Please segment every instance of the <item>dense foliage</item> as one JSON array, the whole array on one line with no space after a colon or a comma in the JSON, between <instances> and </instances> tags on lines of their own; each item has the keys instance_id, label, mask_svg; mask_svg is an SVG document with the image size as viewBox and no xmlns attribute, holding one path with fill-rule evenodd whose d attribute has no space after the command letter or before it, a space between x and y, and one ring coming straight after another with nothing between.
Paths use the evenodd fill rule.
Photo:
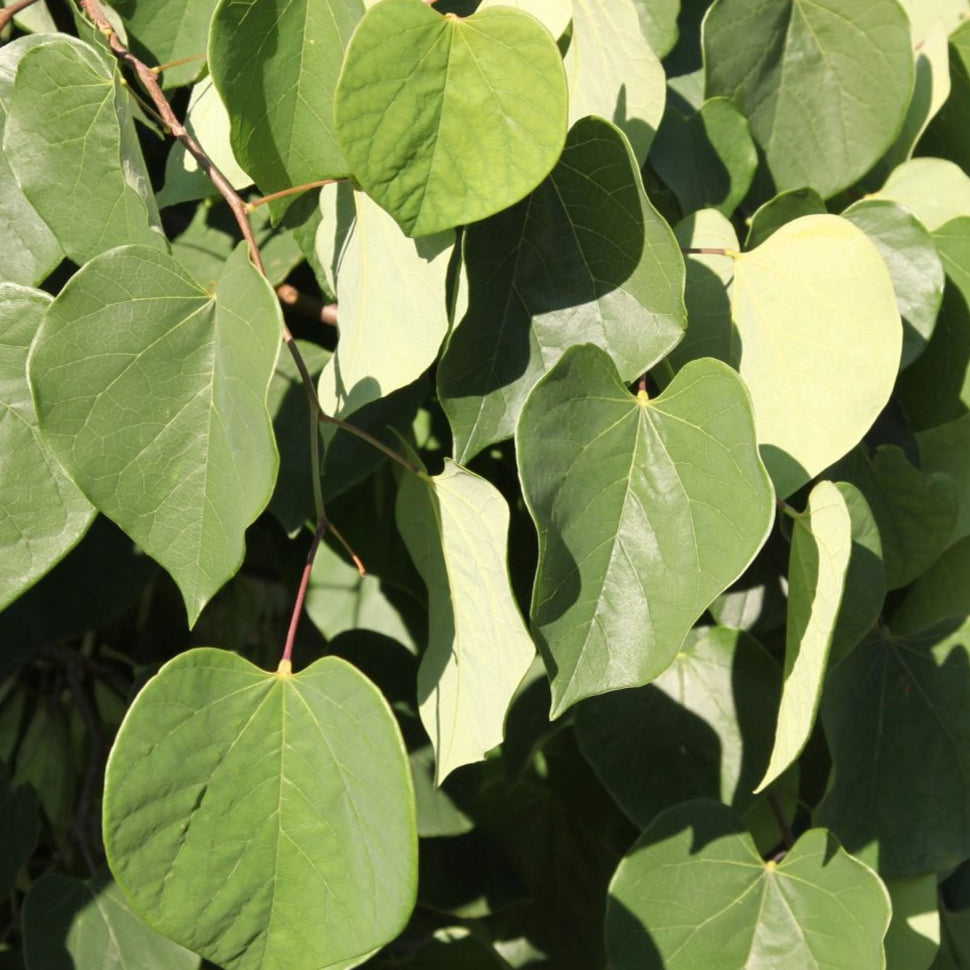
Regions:
<instances>
[{"instance_id":1,"label":"dense foliage","mask_svg":"<svg viewBox=\"0 0 970 970\"><path fill-rule=\"evenodd\" d=\"M8 0L0 29L0 970L449 968L953 970L970 966L970 10L964 0L383 0Z\"/></svg>"}]
</instances>

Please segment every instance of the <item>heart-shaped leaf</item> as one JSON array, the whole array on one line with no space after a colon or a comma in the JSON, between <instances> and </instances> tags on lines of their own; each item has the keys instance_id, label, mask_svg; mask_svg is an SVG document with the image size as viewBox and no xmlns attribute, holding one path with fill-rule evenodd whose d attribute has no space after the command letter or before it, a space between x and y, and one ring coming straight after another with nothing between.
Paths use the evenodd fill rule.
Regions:
<instances>
[{"instance_id":1,"label":"heart-shaped leaf","mask_svg":"<svg viewBox=\"0 0 970 970\"><path fill-rule=\"evenodd\" d=\"M794 521L788 575L789 590L783 689L774 746L770 762L757 790L763 790L793 763L807 743L814 724L830 649L845 586L852 545L852 521L842 492L832 482L820 482L810 493L806 510Z\"/></svg>"},{"instance_id":2,"label":"heart-shaped leaf","mask_svg":"<svg viewBox=\"0 0 970 970\"><path fill-rule=\"evenodd\" d=\"M532 621L552 682L554 717L583 697L647 683L670 665L691 626L711 601L742 573L765 541L773 519L773 494L755 445L749 398L738 376L723 363L707 359L687 364L658 399L629 393L608 356L594 346L573 347L535 387L524 407L516 438L523 493L539 532L539 561L532 598Z\"/></svg>"},{"instance_id":3,"label":"heart-shaped leaf","mask_svg":"<svg viewBox=\"0 0 970 970\"><path fill-rule=\"evenodd\" d=\"M464 244L470 308L451 337L438 371L438 391L454 432L456 456L465 462L489 444L513 435L527 393L569 346L590 342L608 351L623 378L633 380L660 360L681 338L684 324L682 260L670 229L649 202L627 140L613 125L595 117L579 121L569 133L563 155L547 180L517 206L468 229Z\"/></svg>"},{"instance_id":4,"label":"heart-shaped leaf","mask_svg":"<svg viewBox=\"0 0 970 970\"><path fill-rule=\"evenodd\" d=\"M348 48L337 89L335 106L336 136L356 181L413 236L426 235L484 218L520 200L547 175L560 155L566 135L566 82L559 51L549 34L531 15L503 6L489 7L465 19L441 15L419 0L381 0L362 18Z\"/></svg>"},{"instance_id":5,"label":"heart-shaped leaf","mask_svg":"<svg viewBox=\"0 0 970 970\"><path fill-rule=\"evenodd\" d=\"M208 647L185 652L164 666L134 700L114 744L105 775L104 840L112 871L134 910L167 936L228 970L257 970L273 965L294 970L353 968L400 931L411 912L416 888L416 842L413 796L406 752L394 717L379 691L357 670L336 657L325 657L297 674L264 672L236 655Z\"/></svg>"},{"instance_id":6,"label":"heart-shaped leaf","mask_svg":"<svg viewBox=\"0 0 970 970\"><path fill-rule=\"evenodd\" d=\"M607 950L614 970L694 970L699 967L807 970L824 967L852 967L861 970L884 970L883 940L890 921L890 897L880 880L866 865L848 855L830 834L817 828L803 834L780 862L762 860L739 818L729 808L713 802L696 801L668 809L653 822L621 862L611 884L606 921Z\"/></svg>"},{"instance_id":7,"label":"heart-shaped leaf","mask_svg":"<svg viewBox=\"0 0 970 970\"><path fill-rule=\"evenodd\" d=\"M741 342L740 372L753 400L759 446L779 497L784 498L855 446L890 398L899 366L902 332L892 281L880 254L861 230L840 217L821 215L802 217L781 227L757 248L736 257L731 309Z\"/></svg>"},{"instance_id":8,"label":"heart-shaped leaf","mask_svg":"<svg viewBox=\"0 0 970 970\"><path fill-rule=\"evenodd\" d=\"M448 460L444 472L432 478L410 476L401 483L396 512L398 527L429 593L429 643L418 672L418 700L421 719L436 749L436 781L440 784L452 769L481 759L487 751L502 741L505 716L513 695L535 656L535 649L516 606L509 583L506 556L509 513L505 500L491 484Z\"/></svg>"},{"instance_id":9,"label":"heart-shaped leaf","mask_svg":"<svg viewBox=\"0 0 970 970\"><path fill-rule=\"evenodd\" d=\"M122 247L94 259L73 277L47 311L27 365L44 441L91 501L172 574L182 591L191 624L217 589L237 570L242 560L244 531L269 501L276 475L277 456L266 396L279 348L281 317L275 292L249 262L245 246L239 245L211 294L189 277L169 254L143 247Z\"/></svg>"},{"instance_id":10,"label":"heart-shaped leaf","mask_svg":"<svg viewBox=\"0 0 970 970\"><path fill-rule=\"evenodd\" d=\"M7 283L0 284L0 452L5 458L0 464L0 551L5 566L0 571L0 610L50 570L84 535L95 515L95 509L65 473L41 438L27 380L26 365L29 348L51 299L47 293Z\"/></svg>"},{"instance_id":11,"label":"heart-shaped leaf","mask_svg":"<svg viewBox=\"0 0 970 970\"><path fill-rule=\"evenodd\" d=\"M867 172L896 137L907 109L914 85L914 64L908 19L896 0L871 0L863 5L854 0L778 0L767 7L758 0L716 0L702 24L707 96L729 96L748 118L752 132L764 151L769 169L778 190L809 186L826 198L842 190Z\"/></svg>"},{"instance_id":12,"label":"heart-shaped leaf","mask_svg":"<svg viewBox=\"0 0 970 970\"><path fill-rule=\"evenodd\" d=\"M208 55L212 77L231 118L231 142L235 157L266 194L315 180L346 175L349 168L337 142L333 117L334 93L347 44L365 9L361 0L289 0L283 3L254 0L223 0L215 10L212 21ZM292 198L271 203L275 213L283 212Z\"/></svg>"}]
</instances>

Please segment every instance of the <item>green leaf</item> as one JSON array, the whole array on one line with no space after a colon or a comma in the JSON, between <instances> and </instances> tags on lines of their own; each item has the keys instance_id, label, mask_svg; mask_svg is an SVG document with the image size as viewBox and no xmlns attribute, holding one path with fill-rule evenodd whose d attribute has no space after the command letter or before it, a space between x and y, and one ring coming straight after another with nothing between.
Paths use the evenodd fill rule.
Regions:
<instances>
[{"instance_id":1,"label":"green leaf","mask_svg":"<svg viewBox=\"0 0 970 970\"><path fill-rule=\"evenodd\" d=\"M961 121L970 109L970 23L964 22L949 36L949 76L951 88L939 112L930 124L920 144L921 153L941 156L959 165L965 170L970 160L970 139Z\"/></svg>"},{"instance_id":2,"label":"green leaf","mask_svg":"<svg viewBox=\"0 0 970 970\"><path fill-rule=\"evenodd\" d=\"M27 379L26 366L29 348L51 298L47 293L12 284L0 283L0 452L5 458L0 464L0 552L5 566L0 572L0 609L6 606L52 568L84 536L96 512L55 459L41 437Z\"/></svg>"},{"instance_id":3,"label":"green leaf","mask_svg":"<svg viewBox=\"0 0 970 970\"><path fill-rule=\"evenodd\" d=\"M667 109L657 137L651 147L650 161L661 177L675 192L683 212L688 214L704 207L712 207L729 217L748 192L757 166L757 154L746 121L730 100L723 98L714 98L704 102L698 111L686 118L675 109Z\"/></svg>"},{"instance_id":4,"label":"green leaf","mask_svg":"<svg viewBox=\"0 0 970 970\"><path fill-rule=\"evenodd\" d=\"M802 217L781 227L756 249L737 256L732 294L732 311L742 347L740 370L754 405L758 442L779 498L785 498L855 445L887 403L898 371L903 334L891 280L881 256L862 231L840 217L823 215Z\"/></svg>"},{"instance_id":5,"label":"green leaf","mask_svg":"<svg viewBox=\"0 0 970 970\"><path fill-rule=\"evenodd\" d=\"M56 236L67 257L80 264L115 246L134 243L164 247L164 238L158 230L158 213L119 77L94 48L67 36L32 47L20 59L3 134L3 150L22 192Z\"/></svg>"},{"instance_id":6,"label":"green leaf","mask_svg":"<svg viewBox=\"0 0 970 970\"><path fill-rule=\"evenodd\" d=\"M886 199L899 203L915 215L930 233L934 233L946 223L961 216L970 216L970 179L959 166L948 160L924 157L912 159L900 165L890 174L882 188L869 198Z\"/></svg>"},{"instance_id":7,"label":"green leaf","mask_svg":"<svg viewBox=\"0 0 970 970\"><path fill-rule=\"evenodd\" d=\"M947 279L939 318L932 337L920 359L901 376L898 389L899 395L913 426L919 431L959 417L970 410L970 218L962 216L948 222L934 230L932 236L942 260Z\"/></svg>"},{"instance_id":8,"label":"green leaf","mask_svg":"<svg viewBox=\"0 0 970 970\"><path fill-rule=\"evenodd\" d=\"M566 134L566 83L559 52L551 36L530 16L512 8L490 7L465 19L441 15L419 0L382 0L367 12L351 39L336 92L335 113L337 138L354 176L364 190L396 219L408 236L421 236L482 219L520 200L547 175L560 155Z\"/></svg>"},{"instance_id":9,"label":"green leaf","mask_svg":"<svg viewBox=\"0 0 970 970\"><path fill-rule=\"evenodd\" d=\"M333 220L325 216L318 231L317 250L322 263L332 265L339 310L340 342L321 376L318 391L323 411L345 417L363 406L413 382L434 362L448 328L446 276L455 238L453 230L417 240L406 238L393 220L366 195L343 185L325 187L324 196L349 195L352 199L322 201L325 211L337 212L338 207L348 206L354 214L351 223L336 222L339 238L335 240Z\"/></svg>"},{"instance_id":10,"label":"green leaf","mask_svg":"<svg viewBox=\"0 0 970 970\"><path fill-rule=\"evenodd\" d=\"M836 662L859 643L874 626L882 612L886 591L886 582L881 537L874 515L864 495L852 483L838 482L834 485L842 495L851 520L851 549L845 585L830 649L830 663Z\"/></svg>"},{"instance_id":11,"label":"green leaf","mask_svg":"<svg viewBox=\"0 0 970 970\"><path fill-rule=\"evenodd\" d=\"M970 537L965 537L945 551L907 590L905 598L891 617L890 624L893 631L903 636L921 631L950 618L959 619L970 615Z\"/></svg>"},{"instance_id":12,"label":"green leaf","mask_svg":"<svg viewBox=\"0 0 970 970\"><path fill-rule=\"evenodd\" d=\"M192 135L212 162L236 190L246 188L254 181L240 166L232 152L230 141L230 119L210 76L193 86L183 123L188 133ZM159 207L171 206L184 201L205 198L217 193L216 187L181 141L176 141L172 146L165 164L165 185L156 197Z\"/></svg>"},{"instance_id":13,"label":"green leaf","mask_svg":"<svg viewBox=\"0 0 970 970\"><path fill-rule=\"evenodd\" d=\"M539 532L539 558L531 609L533 627L552 682L553 718L583 697L647 683L671 665L689 629L711 601L744 571L766 539L775 512L771 488L755 446L749 398L735 373L717 360L689 362L657 400L629 393L603 350L587 345L570 349L533 390L523 410L516 441L523 494Z\"/></svg>"},{"instance_id":14,"label":"green leaf","mask_svg":"<svg viewBox=\"0 0 970 970\"><path fill-rule=\"evenodd\" d=\"M349 169L336 139L333 112L334 94L345 48L364 10L361 0L221 0L213 15L208 54L211 76L232 121L231 142L235 157L266 194L324 178L347 175ZM271 203L275 215L281 214L292 199Z\"/></svg>"},{"instance_id":15,"label":"green leaf","mask_svg":"<svg viewBox=\"0 0 970 970\"><path fill-rule=\"evenodd\" d=\"M279 348L280 316L276 295L250 263L244 245L239 245L211 294L185 274L172 257L151 248L125 247L95 258L73 277L46 313L27 365L44 441L92 502L172 574L182 592L191 624L218 588L238 569L243 557L243 532L270 500L278 460L265 398Z\"/></svg>"},{"instance_id":16,"label":"green leaf","mask_svg":"<svg viewBox=\"0 0 970 970\"><path fill-rule=\"evenodd\" d=\"M573 30L564 62L569 88L569 126L590 115L609 119L622 130L629 140L639 168L647 158L651 142L663 116L666 96L664 71L647 37L641 29L641 5L635 0L573 0Z\"/></svg>"},{"instance_id":17,"label":"green leaf","mask_svg":"<svg viewBox=\"0 0 970 970\"><path fill-rule=\"evenodd\" d=\"M843 211L841 215L862 230L874 244L888 267L895 291L897 308L903 321L903 347L900 368L906 367L922 353L931 337L942 301L945 278L942 261L931 236L918 220L900 205L884 200L862 200Z\"/></svg>"},{"instance_id":18,"label":"green leaf","mask_svg":"<svg viewBox=\"0 0 970 970\"><path fill-rule=\"evenodd\" d=\"M698 967L755 967L812 970L821 967L852 967L861 970L884 970L883 941L890 919L890 899L883 885L869 868L846 853L829 833L815 828L805 833L780 862L763 862L738 817L729 809L713 802L697 801L666 810L645 832L622 861L611 884L606 923L607 948L614 970L687 970Z\"/></svg>"},{"instance_id":19,"label":"green leaf","mask_svg":"<svg viewBox=\"0 0 970 970\"><path fill-rule=\"evenodd\" d=\"M135 699L115 741L106 771L104 811L105 846L112 871L134 910L164 934L228 970L284 966L291 970L354 967L401 930L415 899L416 863L413 796L405 750L391 711L377 689L349 664L335 657L322 658L298 674L264 672L234 654L208 647L185 652L164 666Z\"/></svg>"},{"instance_id":20,"label":"green leaf","mask_svg":"<svg viewBox=\"0 0 970 970\"><path fill-rule=\"evenodd\" d=\"M831 645L844 591L852 544L852 523L845 499L840 489L830 482L820 482L811 490L806 510L794 520L788 576L789 590L783 689L774 744L769 765L757 789L764 790L795 761L808 741L814 724Z\"/></svg>"},{"instance_id":21,"label":"green leaf","mask_svg":"<svg viewBox=\"0 0 970 970\"><path fill-rule=\"evenodd\" d=\"M0 824L4 833L3 843L0 849L0 896L7 898L13 892L20 871L25 865L35 849L39 832L38 798L33 788L29 785L13 786L4 763L0 762Z\"/></svg>"},{"instance_id":22,"label":"green leaf","mask_svg":"<svg viewBox=\"0 0 970 970\"><path fill-rule=\"evenodd\" d=\"M742 812L752 803L752 792L768 761L781 683L779 665L752 637L740 631L723 628L698 628L690 632L671 666L650 685L631 690L615 691L583 701L576 710L576 732L580 748L615 801L638 827L646 827L658 813L671 804L704 797L720 800Z\"/></svg>"},{"instance_id":23,"label":"green leaf","mask_svg":"<svg viewBox=\"0 0 970 970\"><path fill-rule=\"evenodd\" d=\"M885 940L886 970L927 970L932 964L939 948L940 938L940 916L938 908L937 874L931 873L907 879L892 880L887 883L892 905L892 920Z\"/></svg>"},{"instance_id":24,"label":"green leaf","mask_svg":"<svg viewBox=\"0 0 970 970\"><path fill-rule=\"evenodd\" d=\"M921 470L928 474L942 473L950 476L957 488L959 507L957 522L950 537L950 542L954 543L970 535L970 436L970 413L954 420L918 433L917 438Z\"/></svg>"},{"instance_id":25,"label":"green leaf","mask_svg":"<svg viewBox=\"0 0 970 970\"><path fill-rule=\"evenodd\" d=\"M938 20L942 22L946 32L950 34L970 13L970 8L966 0L900 0L900 4L906 12L911 24L914 39L918 40L927 36Z\"/></svg>"},{"instance_id":26,"label":"green leaf","mask_svg":"<svg viewBox=\"0 0 970 970\"><path fill-rule=\"evenodd\" d=\"M408 644L412 641L399 614L383 593L380 580L371 574L361 576L356 568L343 557L325 545L320 545L313 564L305 604L308 618L329 641L346 630L365 630L381 633L403 644Z\"/></svg>"},{"instance_id":27,"label":"green leaf","mask_svg":"<svg viewBox=\"0 0 970 970\"><path fill-rule=\"evenodd\" d=\"M850 185L870 169L897 136L913 91L914 65L908 20L896 0L873 0L863 5L854 0L776 0L766 7L760 0L716 0L703 21L703 44L707 95L731 97L748 119L754 136L763 149L770 173L778 190L810 186L826 199Z\"/></svg>"},{"instance_id":28,"label":"green leaf","mask_svg":"<svg viewBox=\"0 0 970 970\"><path fill-rule=\"evenodd\" d=\"M455 927L436 931L433 939L405 964L406 970L453 970L457 967L467 970L510 970L510 966L492 947L473 936L464 927Z\"/></svg>"},{"instance_id":29,"label":"green leaf","mask_svg":"<svg viewBox=\"0 0 970 970\"><path fill-rule=\"evenodd\" d=\"M880 532L887 588L896 589L907 585L927 570L948 545L956 522L958 502L953 481L943 473L926 474L912 465L899 447L885 445L879 447L871 459L862 446L833 468L833 472L852 481L862 492L871 508Z\"/></svg>"},{"instance_id":30,"label":"green leaf","mask_svg":"<svg viewBox=\"0 0 970 970\"><path fill-rule=\"evenodd\" d=\"M401 482L396 513L399 530L429 592L429 642L418 672L418 701L422 722L435 747L436 781L439 785L453 769L482 759L486 752L501 742L506 711L536 652L520 616L509 583L506 556L509 513L505 500L491 484L447 459L443 473L430 478L409 475Z\"/></svg>"},{"instance_id":31,"label":"green leaf","mask_svg":"<svg viewBox=\"0 0 970 970\"><path fill-rule=\"evenodd\" d=\"M29 31L36 34L55 31L56 27L45 0L19 10L13 17L14 24L22 30ZM12 6L15 0L3 0L2 6L7 7Z\"/></svg>"},{"instance_id":32,"label":"green leaf","mask_svg":"<svg viewBox=\"0 0 970 970\"><path fill-rule=\"evenodd\" d=\"M749 250L759 246L780 227L803 216L825 214L827 210L824 202L815 190L807 188L798 188L782 192L762 204L752 215L744 245Z\"/></svg>"},{"instance_id":33,"label":"green leaf","mask_svg":"<svg viewBox=\"0 0 970 970\"><path fill-rule=\"evenodd\" d=\"M142 967L150 967L154 970L196 970L200 963L199 957L162 936L134 915L118 886L105 874L96 875L84 882L56 872L48 872L33 885L25 900L23 912L24 932L24 954L27 970L71 970L82 967L97 967L103 970L137 970Z\"/></svg>"},{"instance_id":34,"label":"green leaf","mask_svg":"<svg viewBox=\"0 0 970 970\"><path fill-rule=\"evenodd\" d=\"M833 763L832 783L816 812L815 823L831 828L849 851L874 850L881 874L889 878L914 876L951 867L970 855L970 833L963 821L970 801L970 679L968 657L970 626L952 621L908 637L895 637L885 631L870 636L829 672L820 712Z\"/></svg>"},{"instance_id":35,"label":"green leaf","mask_svg":"<svg viewBox=\"0 0 970 970\"><path fill-rule=\"evenodd\" d=\"M680 11L680 0L635 0L641 29L658 58L663 58L672 50L678 40L678 15Z\"/></svg>"},{"instance_id":36,"label":"green leaf","mask_svg":"<svg viewBox=\"0 0 970 970\"><path fill-rule=\"evenodd\" d=\"M682 259L672 232L647 199L627 141L615 127L597 118L579 121L570 132L563 155L548 179L521 204L467 230L463 252L469 279L469 309L451 337L438 370L438 392L455 436L455 454L466 461L486 446L513 435L527 393L569 346L590 341L610 353L624 379L633 380L662 358L681 339L684 323Z\"/></svg>"},{"instance_id":37,"label":"green leaf","mask_svg":"<svg viewBox=\"0 0 970 970\"><path fill-rule=\"evenodd\" d=\"M0 238L8 240L0 266L0 282L11 282L27 285L34 285L43 280L62 258L61 248L56 238L21 191L12 171L5 152L0 152ZM42 35L19 38L0 48L0 145L2 141L18 63L26 51L39 44L48 42L51 38Z\"/></svg>"},{"instance_id":38,"label":"green leaf","mask_svg":"<svg viewBox=\"0 0 970 970\"><path fill-rule=\"evenodd\" d=\"M689 325L683 341L673 348L668 358L677 369L689 360L709 356L736 366L738 354L738 339L731 319L730 290L734 273L734 258L725 254L690 252L685 258L686 271L685 300ZM676 238L684 249L722 249L736 254L740 246L735 231L729 220L715 209L704 209L689 216L674 227Z\"/></svg>"},{"instance_id":39,"label":"green leaf","mask_svg":"<svg viewBox=\"0 0 970 970\"><path fill-rule=\"evenodd\" d=\"M187 84L197 79L205 64L205 57L210 21L218 0L120 0L113 0L112 6L124 22L131 48L150 65L162 65L184 58L194 58L187 63L173 66L162 72L163 87L170 88Z\"/></svg>"}]
</instances>

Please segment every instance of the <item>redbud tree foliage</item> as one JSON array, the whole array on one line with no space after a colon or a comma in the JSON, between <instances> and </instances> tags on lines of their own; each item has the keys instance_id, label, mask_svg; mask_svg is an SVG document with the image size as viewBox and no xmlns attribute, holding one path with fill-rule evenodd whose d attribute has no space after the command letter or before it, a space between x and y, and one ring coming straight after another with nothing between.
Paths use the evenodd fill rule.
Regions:
<instances>
[{"instance_id":1,"label":"redbud tree foliage","mask_svg":"<svg viewBox=\"0 0 970 970\"><path fill-rule=\"evenodd\" d=\"M169 0L6 0L0 25L0 968L24 970L343 970L347 968L617 970L950 970L970 965L970 11L967 0Z\"/></svg>"}]
</instances>

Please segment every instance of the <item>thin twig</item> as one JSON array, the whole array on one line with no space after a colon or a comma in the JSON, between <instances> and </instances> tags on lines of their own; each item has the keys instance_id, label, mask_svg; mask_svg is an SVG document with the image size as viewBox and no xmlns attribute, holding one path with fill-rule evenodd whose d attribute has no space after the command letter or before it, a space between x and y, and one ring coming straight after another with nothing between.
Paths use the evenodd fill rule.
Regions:
<instances>
[{"instance_id":1,"label":"thin twig","mask_svg":"<svg viewBox=\"0 0 970 970\"><path fill-rule=\"evenodd\" d=\"M329 525L329 521L324 513L319 520L310 545L299 585L280 664L280 671L291 671L293 646L313 564L320 542Z\"/></svg>"},{"instance_id":2,"label":"thin twig","mask_svg":"<svg viewBox=\"0 0 970 970\"><path fill-rule=\"evenodd\" d=\"M260 206L269 202L308 191L315 188L320 188L329 184L333 184L342 180L334 178L328 178L287 188L247 202L247 211L251 211Z\"/></svg>"},{"instance_id":3,"label":"thin twig","mask_svg":"<svg viewBox=\"0 0 970 970\"><path fill-rule=\"evenodd\" d=\"M319 321L330 326L337 326L337 303L326 304L315 298L301 292L291 285L284 283L276 287L276 292L281 302L288 307L308 317Z\"/></svg>"},{"instance_id":4,"label":"thin twig","mask_svg":"<svg viewBox=\"0 0 970 970\"><path fill-rule=\"evenodd\" d=\"M16 0L8 6L0 10L0 30L2 30L8 23L17 14L37 1L38 0Z\"/></svg>"},{"instance_id":5,"label":"thin twig","mask_svg":"<svg viewBox=\"0 0 970 970\"><path fill-rule=\"evenodd\" d=\"M206 53L198 53L173 60L157 66L150 69L156 74L161 74L175 67L196 61L205 59Z\"/></svg>"},{"instance_id":6,"label":"thin twig","mask_svg":"<svg viewBox=\"0 0 970 970\"><path fill-rule=\"evenodd\" d=\"M727 256L736 255L733 251L720 247L682 247L681 252L685 255L712 255Z\"/></svg>"},{"instance_id":7,"label":"thin twig","mask_svg":"<svg viewBox=\"0 0 970 970\"><path fill-rule=\"evenodd\" d=\"M328 415L321 410L317 413L319 421L345 430L371 445L413 474L418 475L422 474L421 470L395 451L365 431L341 419Z\"/></svg>"}]
</instances>

